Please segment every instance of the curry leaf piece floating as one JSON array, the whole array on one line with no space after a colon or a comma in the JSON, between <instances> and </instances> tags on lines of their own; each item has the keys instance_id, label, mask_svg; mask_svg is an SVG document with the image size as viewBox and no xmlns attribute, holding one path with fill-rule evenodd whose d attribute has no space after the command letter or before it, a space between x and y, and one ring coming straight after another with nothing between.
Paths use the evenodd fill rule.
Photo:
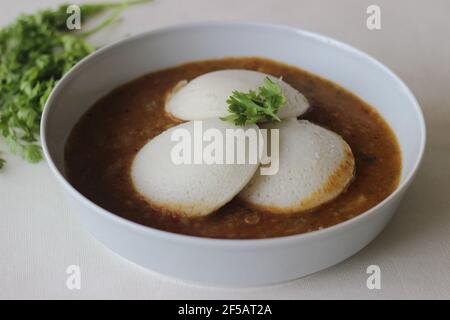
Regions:
<instances>
[{"instance_id":1,"label":"curry leaf piece floating","mask_svg":"<svg viewBox=\"0 0 450 320\"><path fill-rule=\"evenodd\" d=\"M47 99L56 82L80 60L95 50L84 38L106 27L115 21L120 13L129 5L146 2L151 0L138 0L119 3L97 4L85 4L80 6L81 18L82 22L108 10L113 10L110 16L96 27L84 33L69 31L66 26L66 21L69 16L66 11L68 5L63 5L54 10L43 10L31 15L22 15L12 24L0 30L0 133L4 138L11 152L19 155L30 163L39 162L42 158L41 149L39 143L39 134L41 114ZM5 163L4 159L0 158L0 169Z\"/></svg>"},{"instance_id":2,"label":"curry leaf piece floating","mask_svg":"<svg viewBox=\"0 0 450 320\"><path fill-rule=\"evenodd\" d=\"M277 115L277 113L286 103L286 98L280 85L266 77L262 86L258 88L258 92L250 90L249 92L245 93L237 91L233 91L232 95L227 100L229 115L221 118L221 120L233 123L238 126L244 126L248 124L254 124L260 122L269 122L280 121L280 119Z\"/></svg>"}]
</instances>

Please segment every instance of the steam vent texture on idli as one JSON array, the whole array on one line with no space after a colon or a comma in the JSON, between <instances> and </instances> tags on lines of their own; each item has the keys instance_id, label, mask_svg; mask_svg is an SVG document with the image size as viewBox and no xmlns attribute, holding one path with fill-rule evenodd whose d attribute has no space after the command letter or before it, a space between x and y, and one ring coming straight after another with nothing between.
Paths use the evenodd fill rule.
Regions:
<instances>
[{"instance_id":1,"label":"steam vent texture on idli","mask_svg":"<svg viewBox=\"0 0 450 320\"><path fill-rule=\"evenodd\" d=\"M299 120L292 118L278 123L265 125L261 128L279 128L279 172L273 175L260 175L259 170L248 185L239 195L241 199L254 206L265 209L274 213L293 213L314 208L331 200L343 192L353 177L355 164L352 152L347 143L338 135L326 129L304 120Z\"/></svg>"},{"instance_id":2,"label":"steam vent texture on idli","mask_svg":"<svg viewBox=\"0 0 450 320\"><path fill-rule=\"evenodd\" d=\"M234 69L217 71L204 74L194 79L189 82L185 81L179 83L168 96L165 107L167 112L177 119L186 120L197 120L224 117L229 114L227 100L233 91L247 92L250 90L257 91L263 84L266 76L280 85L287 100L286 105L282 107L278 113L279 118L298 117L308 109L309 105L307 99L298 91L280 79L274 77L264 73L246 70L236 70Z\"/></svg>"},{"instance_id":3,"label":"steam vent texture on idli","mask_svg":"<svg viewBox=\"0 0 450 320\"><path fill-rule=\"evenodd\" d=\"M213 212L225 204L241 191L250 180L259 166L259 162L252 164L247 161L243 164L206 164L203 160L203 164L176 164L171 156L172 150L180 141L172 141L172 133L178 129L186 129L192 138L191 148L193 149L194 131L194 122L186 122L165 131L148 142L137 154L132 164L131 175L135 189L152 205L166 212L188 217L195 217L204 216ZM201 123L203 132L211 128L215 128L225 136L226 129L236 129L235 125L216 119L211 119L202 121L196 121L196 125ZM258 130L256 124L245 128L246 129ZM204 150L211 143L203 142ZM194 160L194 150L190 159ZM223 153L227 151L224 143Z\"/></svg>"}]
</instances>

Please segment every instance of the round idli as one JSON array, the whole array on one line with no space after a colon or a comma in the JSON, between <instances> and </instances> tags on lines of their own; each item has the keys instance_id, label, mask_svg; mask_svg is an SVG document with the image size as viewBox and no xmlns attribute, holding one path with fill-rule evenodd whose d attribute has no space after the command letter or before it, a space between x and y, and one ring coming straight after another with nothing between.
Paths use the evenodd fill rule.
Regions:
<instances>
[{"instance_id":1,"label":"round idli","mask_svg":"<svg viewBox=\"0 0 450 320\"><path fill-rule=\"evenodd\" d=\"M205 134L199 137L207 137L207 132L214 132L225 137L227 130L232 129L238 137L245 138L245 130L258 132L259 128L255 125L250 125L244 128L237 128L232 124L216 119L207 120L186 122L166 130L151 140L141 148L135 157L131 166L131 178L136 191L152 206L166 213L189 217L198 217L210 214L228 202L243 189L253 176L259 165L259 159L249 160L248 153L248 144L243 145L246 156L244 163L238 164L227 164L226 160L222 162L205 158L205 153L213 141L218 139L204 138L207 142L203 141L203 146L199 149L198 144L199 130ZM231 147L224 142L222 146L218 145L217 150L209 154L224 154L223 159ZM181 136L186 139L186 135L191 137L188 144L191 151L185 153L186 149L180 148ZM237 157L239 141L233 149ZM200 159L195 157L200 154Z\"/></svg>"},{"instance_id":2,"label":"round idli","mask_svg":"<svg viewBox=\"0 0 450 320\"><path fill-rule=\"evenodd\" d=\"M333 132L308 121L293 118L284 120L279 123L262 125L261 128L270 129L279 129L279 171L272 175L262 175L258 171L243 191L240 192L239 197L252 206L272 212L281 214L298 212L312 209L333 199L346 189L353 177L355 168L355 161L350 147L340 136ZM273 153L274 148L270 146Z\"/></svg>"},{"instance_id":3,"label":"round idli","mask_svg":"<svg viewBox=\"0 0 450 320\"><path fill-rule=\"evenodd\" d=\"M172 116L181 120L196 120L225 117L229 114L227 100L233 91L247 92L251 90L257 91L263 84L266 77L268 77L273 81L280 84L287 101L286 105L279 110L277 115L281 118L297 117L304 113L308 108L309 104L306 98L298 91L282 80L261 72L246 70L231 69L211 72L199 76L188 82L184 80L177 84L167 98L165 106L166 111Z\"/></svg>"}]
</instances>

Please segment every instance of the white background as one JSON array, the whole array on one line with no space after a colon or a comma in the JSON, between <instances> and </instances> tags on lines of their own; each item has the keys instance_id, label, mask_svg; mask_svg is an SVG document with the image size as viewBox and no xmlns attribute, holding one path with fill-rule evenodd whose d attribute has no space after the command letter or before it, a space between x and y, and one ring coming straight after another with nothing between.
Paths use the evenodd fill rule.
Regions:
<instances>
[{"instance_id":1,"label":"white background","mask_svg":"<svg viewBox=\"0 0 450 320\"><path fill-rule=\"evenodd\" d=\"M6 154L4 144L0 141L0 150L9 163L0 174L0 298L103 298L192 299L201 298L244 299L359 298L450 298L450 112L450 4L449 0L418 1L360 0L330 1L276 0L157 0L152 4L131 8L123 14L123 22L92 38L98 44L105 44L139 32L184 22L215 20L234 20L276 23L304 28L337 38L369 53L394 70L410 87L424 110L428 129L428 143L423 165L395 217L382 234L366 248L343 263L305 278L276 286L247 289L229 289L195 286L164 277L135 265L114 254L100 244L79 225L46 164L30 165L15 157ZM0 27L12 22L20 12L28 12L66 1L2 0L0 4ZM369 32L366 27L366 7L371 4L378 4L381 8L382 30ZM366 286L366 268L372 264L380 265L382 276L382 290L368 290ZM66 288L66 267L73 264L81 266L81 291L71 291Z\"/></svg>"}]
</instances>

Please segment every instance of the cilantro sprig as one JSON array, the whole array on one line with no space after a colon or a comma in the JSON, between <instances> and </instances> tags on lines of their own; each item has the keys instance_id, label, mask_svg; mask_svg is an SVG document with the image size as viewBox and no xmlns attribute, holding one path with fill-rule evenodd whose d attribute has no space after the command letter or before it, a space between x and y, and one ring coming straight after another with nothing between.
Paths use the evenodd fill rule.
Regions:
<instances>
[{"instance_id":1,"label":"cilantro sprig","mask_svg":"<svg viewBox=\"0 0 450 320\"><path fill-rule=\"evenodd\" d=\"M233 123L238 126L244 126L248 124L254 124L260 122L271 122L280 121L280 119L277 115L277 113L286 103L286 99L281 86L277 83L266 77L262 86L258 88L258 92L251 90L249 92L245 93L237 91L233 91L231 96L227 100L229 115L221 118L221 120Z\"/></svg>"},{"instance_id":2,"label":"cilantro sprig","mask_svg":"<svg viewBox=\"0 0 450 320\"><path fill-rule=\"evenodd\" d=\"M12 153L18 154L27 161L32 163L40 161L42 157L39 141L39 132L41 115L48 96L58 80L79 61L95 49L86 41L86 37L106 27L115 21L120 13L129 5L146 2L150 0L138 0L118 3L80 5L82 23L98 14L112 9L112 14L96 27L86 32L74 32L67 29L66 22L69 15L66 11L68 5L62 5L54 10L43 10L31 15L22 15L12 24L0 30L0 132ZM0 169L5 163L4 159L0 157Z\"/></svg>"}]
</instances>

